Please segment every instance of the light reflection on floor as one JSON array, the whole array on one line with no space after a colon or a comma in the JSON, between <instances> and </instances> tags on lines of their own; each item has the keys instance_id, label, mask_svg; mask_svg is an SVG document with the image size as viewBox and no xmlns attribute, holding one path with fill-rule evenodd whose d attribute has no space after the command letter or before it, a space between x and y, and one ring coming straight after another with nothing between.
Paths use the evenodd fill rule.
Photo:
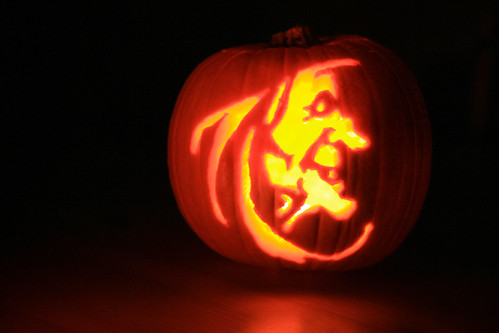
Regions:
<instances>
[{"instance_id":1,"label":"light reflection on floor","mask_svg":"<svg viewBox=\"0 0 499 333\"><path fill-rule=\"evenodd\" d=\"M460 321L437 311L439 301L428 304L434 297L425 294L418 296L418 287L412 291L404 291L400 285L393 286L376 283L368 284L366 279L354 274L341 275L320 274L316 276L308 273L284 271L264 271L216 259L199 265L175 266L165 267L134 254L117 251L104 254L97 252L62 266L33 266L7 293L7 310L4 314L3 326L10 332L16 332L16 327L29 328L32 324L38 332L150 332L243 332L247 333L268 332L340 332L344 333L371 332L467 332L467 327L456 324Z\"/></svg>"},{"instance_id":2,"label":"light reflection on floor","mask_svg":"<svg viewBox=\"0 0 499 333\"><path fill-rule=\"evenodd\" d=\"M268 332L339 332L343 333L372 332L488 332L498 302L490 291L495 284L492 277L446 274L440 275L429 272L412 273L399 270L395 264L350 272L305 272L257 268L239 264L223 258L209 250L195 237L180 237L166 244L161 232L142 231L131 227L121 234L90 230L89 237L81 233L76 236L69 234L48 238L7 263L0 278L2 305L0 309L0 332L241 332L247 333Z\"/></svg>"}]
</instances>

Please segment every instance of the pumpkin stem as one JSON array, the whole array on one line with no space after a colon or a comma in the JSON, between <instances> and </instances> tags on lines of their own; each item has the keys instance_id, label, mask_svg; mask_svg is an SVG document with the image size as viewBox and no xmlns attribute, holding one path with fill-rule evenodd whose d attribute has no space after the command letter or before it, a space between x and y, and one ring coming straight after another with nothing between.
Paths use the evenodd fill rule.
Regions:
<instances>
[{"instance_id":1,"label":"pumpkin stem","mask_svg":"<svg viewBox=\"0 0 499 333\"><path fill-rule=\"evenodd\" d=\"M311 34L309 27L302 25L298 25L284 32L279 32L272 35L271 41L270 45L274 47L295 47L308 48L319 43L317 39Z\"/></svg>"}]
</instances>

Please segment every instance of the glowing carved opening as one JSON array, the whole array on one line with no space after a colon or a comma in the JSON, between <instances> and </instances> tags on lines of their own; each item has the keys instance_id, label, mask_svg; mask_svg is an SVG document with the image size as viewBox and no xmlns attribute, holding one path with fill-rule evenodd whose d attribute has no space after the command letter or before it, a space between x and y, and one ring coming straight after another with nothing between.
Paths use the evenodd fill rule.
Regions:
<instances>
[{"instance_id":1,"label":"glowing carved opening","mask_svg":"<svg viewBox=\"0 0 499 333\"><path fill-rule=\"evenodd\" d=\"M221 224L228 225L227 221L223 214L219 205L216 193L216 179L219 161L222 153L228 140L236 130L243 119L253 107L257 104L260 99L262 94L258 96L249 97L241 102L236 103L222 110L208 116L199 123L194 130L191 140L190 150L191 154L195 155L199 153L200 141L204 130L220 122L217 127L211 150L209 154L209 158L207 176L209 194L215 216Z\"/></svg>"},{"instance_id":2,"label":"glowing carved opening","mask_svg":"<svg viewBox=\"0 0 499 333\"><path fill-rule=\"evenodd\" d=\"M299 183L307 195L306 201L282 224L282 231L291 232L300 216L316 213L319 208L323 208L337 220L348 220L357 208L356 200L342 197L341 193L344 189L343 181L336 179L337 173L335 169L341 166L341 159L336 144L342 143L352 150L368 148L368 140L354 130L352 120L341 115L338 105L338 93L334 76L330 71L322 71L322 66L314 66L304 70L300 71L293 81L289 94L286 112L282 119L272 132L273 139L286 155L292 157L290 165L281 157L270 154L265 155L265 165L271 181L274 185L289 188L300 191Z\"/></svg>"},{"instance_id":3,"label":"glowing carved opening","mask_svg":"<svg viewBox=\"0 0 499 333\"><path fill-rule=\"evenodd\" d=\"M339 261L351 255L360 249L367 241L374 227L372 221L366 224L362 233L356 241L349 247L341 251L329 255L325 255L309 252L297 246L280 236L255 213L255 206L251 198L251 185L250 170L248 162L251 144L254 133L253 129L247 137L243 146L243 150L239 164L242 170L241 177L237 185L238 204L243 215L244 224L252 235L257 245L266 253L274 257L282 258L287 260L301 264L305 263L306 259L314 259L324 261Z\"/></svg>"},{"instance_id":4,"label":"glowing carved opening","mask_svg":"<svg viewBox=\"0 0 499 333\"><path fill-rule=\"evenodd\" d=\"M285 194L282 194L281 197L283 201L283 203L281 207L278 210L279 215L281 216L288 211L291 208L292 198Z\"/></svg>"},{"instance_id":5,"label":"glowing carved opening","mask_svg":"<svg viewBox=\"0 0 499 333\"><path fill-rule=\"evenodd\" d=\"M286 81L279 86L278 91L276 95L273 100L271 107L269 109L267 116L267 123L270 124L274 117L279 105L280 100L286 87Z\"/></svg>"},{"instance_id":6,"label":"glowing carved opening","mask_svg":"<svg viewBox=\"0 0 499 333\"><path fill-rule=\"evenodd\" d=\"M333 167L335 167L339 165L339 157L338 150L335 149L334 146L330 145L322 145L318 150L316 156L315 154L314 160L315 162L324 166Z\"/></svg>"},{"instance_id":7,"label":"glowing carved opening","mask_svg":"<svg viewBox=\"0 0 499 333\"><path fill-rule=\"evenodd\" d=\"M357 202L352 198L343 198L344 182L338 176L337 168L342 166L341 145L351 150L361 150L369 147L369 139L354 129L352 119L343 116L338 99L339 95L333 71L334 67L351 66L360 66L359 62L347 58L327 62L299 71L294 79L285 81L273 89L275 97L266 105L267 111L260 123L254 122L242 129L249 132L235 170L240 170L241 177L236 183L239 209L243 217L245 226L261 249L270 255L301 263L307 258L323 260L340 260L354 253L364 245L374 227L372 222L366 223L362 234L350 247L330 255L323 255L309 252L283 238L279 233L290 234L302 216L324 211L340 222L349 219L357 208ZM222 153L228 141L239 127L242 121L258 104L271 88L261 93L222 109L203 119L196 127L192 135L190 151L194 155L199 154L200 144L205 129L216 126L208 158L207 183L214 214L219 222L227 226L229 225L218 202L216 191L216 180L218 167ZM279 231L272 228L260 218L251 199L250 154L255 130L273 143L261 158L272 187L285 189L286 194L280 194L282 205L275 210L276 219L281 220ZM263 125L270 126L271 132L259 130Z\"/></svg>"}]
</instances>

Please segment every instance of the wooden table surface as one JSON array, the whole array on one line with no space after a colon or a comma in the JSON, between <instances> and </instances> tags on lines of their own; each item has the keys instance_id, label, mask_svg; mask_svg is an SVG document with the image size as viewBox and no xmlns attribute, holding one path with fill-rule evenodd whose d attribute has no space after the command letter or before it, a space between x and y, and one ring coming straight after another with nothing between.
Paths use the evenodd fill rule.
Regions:
<instances>
[{"instance_id":1,"label":"wooden table surface","mask_svg":"<svg viewBox=\"0 0 499 333\"><path fill-rule=\"evenodd\" d=\"M384 261L369 268L348 272L308 272L258 268L236 263L219 256L206 247L186 226L176 208L170 201L154 200L135 203L98 204L75 200L64 202L26 205L30 212L18 212L26 218L52 219L50 224L46 219L37 229L35 223L29 224L32 228L10 232L2 266L0 332L494 332L497 312L497 275L487 270L467 270L430 258L425 251L413 253L409 249L414 245L410 238L397 252Z\"/></svg>"}]
</instances>

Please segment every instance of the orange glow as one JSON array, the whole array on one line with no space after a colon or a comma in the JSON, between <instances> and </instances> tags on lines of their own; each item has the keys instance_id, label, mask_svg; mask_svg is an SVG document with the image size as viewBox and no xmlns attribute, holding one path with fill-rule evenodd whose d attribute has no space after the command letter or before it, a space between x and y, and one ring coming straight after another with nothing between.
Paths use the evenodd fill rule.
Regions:
<instances>
[{"instance_id":1,"label":"orange glow","mask_svg":"<svg viewBox=\"0 0 499 333\"><path fill-rule=\"evenodd\" d=\"M266 253L272 256L284 259L301 264L305 263L306 259L315 259L323 261L337 261L349 256L359 250L366 242L374 227L372 222L367 223L364 227L362 235L349 247L341 251L329 255L325 255L309 252L297 246L281 237L255 213L255 206L251 198L251 185L250 170L248 162L251 144L255 130L251 130L246 139L243 145L243 151L239 162L242 172L240 181L238 182L239 188L237 188L238 204L243 216L243 220L246 227L250 232L258 246Z\"/></svg>"},{"instance_id":2,"label":"orange glow","mask_svg":"<svg viewBox=\"0 0 499 333\"><path fill-rule=\"evenodd\" d=\"M214 125L220 121L220 123L217 128L215 136L209 156L208 171L208 188L214 214L219 222L227 226L228 224L226 219L223 215L216 196L216 176L221 155L228 140L236 130L242 120L256 104L260 100L261 96L253 96L230 106L212 114L203 119L196 127L193 133L191 141L190 150L191 154L195 155L199 153L200 141L204 130Z\"/></svg>"},{"instance_id":3,"label":"orange glow","mask_svg":"<svg viewBox=\"0 0 499 333\"><path fill-rule=\"evenodd\" d=\"M296 184L302 173L296 166L288 170L285 160L275 156L271 154L265 154L265 163L270 179L273 184L278 184L282 186L296 188Z\"/></svg>"},{"instance_id":4,"label":"orange glow","mask_svg":"<svg viewBox=\"0 0 499 333\"><path fill-rule=\"evenodd\" d=\"M317 153L314 158L314 161L320 164L325 166L332 167L338 166L340 162L339 157L338 151L333 146L329 145L323 145L318 149Z\"/></svg>"},{"instance_id":5,"label":"orange glow","mask_svg":"<svg viewBox=\"0 0 499 333\"><path fill-rule=\"evenodd\" d=\"M323 129L329 127L331 128L340 127L339 124L342 120L339 113L331 115L336 109L334 103L338 97L338 93L331 70L332 68L340 66L356 66L360 64L352 59L341 59L327 62L319 65L313 66L299 72L293 80L288 99L288 109L280 123L274 131L272 135L277 144L282 148L284 152L290 155L295 155L294 160L301 160L309 147L318 139L321 134ZM321 104L324 109L321 111L316 108L321 108ZM325 103L328 103L329 109L327 109Z\"/></svg>"},{"instance_id":6,"label":"orange glow","mask_svg":"<svg viewBox=\"0 0 499 333\"><path fill-rule=\"evenodd\" d=\"M272 121L275 115L275 111L276 112L279 105L279 102L281 98L287 83L288 82L283 82L279 87L277 95L275 97L267 115L267 122L269 125Z\"/></svg>"},{"instance_id":7,"label":"orange glow","mask_svg":"<svg viewBox=\"0 0 499 333\"><path fill-rule=\"evenodd\" d=\"M289 94L287 109L281 121L272 132L272 137L281 149L288 155L292 156L292 162L289 166L283 158L268 153L265 157L265 165L270 177L271 182L275 185L299 190L298 185L300 181L307 196L306 200L299 208L282 226L283 232L291 232L296 222L300 216L316 213L320 207L324 208L337 220L348 220L356 209L358 203L353 199L342 198L341 193L344 188L343 181L336 179L337 174L334 169L342 165L339 153L335 145L341 141L349 148L354 150L367 148L369 144L367 139L354 130L352 120L341 115L337 105L338 93L334 76L330 71L324 71L323 65L317 65L299 72L293 81ZM303 163L310 163L309 154L316 165L311 169L304 170ZM327 170L328 179L323 179L317 171L321 169ZM357 65L357 63L346 62L351 65Z\"/></svg>"},{"instance_id":8,"label":"orange glow","mask_svg":"<svg viewBox=\"0 0 499 333\"><path fill-rule=\"evenodd\" d=\"M207 181L210 200L214 215L221 224L228 226L228 221L224 216L218 200L216 184L219 163L227 142L238 129L243 119L259 106L266 103L267 113L261 114L260 123L254 121L244 126L246 138L239 153L235 153L236 201L245 226L260 249L269 255L302 264L308 259L327 261L337 261L353 254L366 243L374 227L373 222L365 223L362 233L352 245L338 252L328 255L309 252L287 240L282 236L292 232L303 216L325 211L333 218L332 222L346 223L358 207L355 198L343 198L344 182L338 176L337 168L342 166L342 156L338 147L340 143L349 150L361 150L369 147L369 139L354 128L352 119L343 116L339 100L341 96L332 69L341 66L359 66L360 62L347 58L327 62L299 71L294 78L285 80L273 90L269 89L219 110L203 119L194 129L191 140L190 151L193 155L199 154L201 140L206 128L215 127L208 159ZM250 162L253 138L256 134L260 140L268 140L268 151L264 145L261 158L270 186L274 187L281 204L275 208L276 230L264 221L258 214L251 196L252 182L249 169L256 166ZM269 91L274 91L273 99L258 104ZM260 126L269 131L260 130Z\"/></svg>"},{"instance_id":9,"label":"orange glow","mask_svg":"<svg viewBox=\"0 0 499 333\"><path fill-rule=\"evenodd\" d=\"M288 195L282 194L281 197L282 198L284 202L283 204L278 210L279 215L281 215L281 216L288 211L291 207L292 199Z\"/></svg>"}]
</instances>

